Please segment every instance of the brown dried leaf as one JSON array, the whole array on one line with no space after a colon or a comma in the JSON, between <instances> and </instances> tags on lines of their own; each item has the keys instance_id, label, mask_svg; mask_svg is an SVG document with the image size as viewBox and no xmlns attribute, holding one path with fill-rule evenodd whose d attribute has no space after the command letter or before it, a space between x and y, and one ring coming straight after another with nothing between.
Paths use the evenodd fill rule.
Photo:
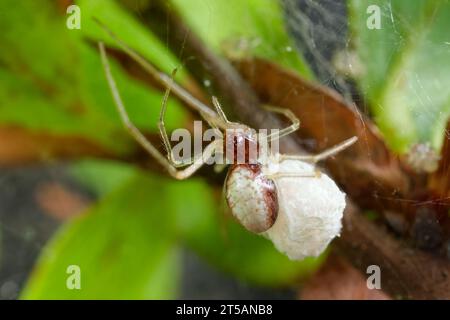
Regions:
<instances>
[{"instance_id":1,"label":"brown dried leaf","mask_svg":"<svg viewBox=\"0 0 450 320\"><path fill-rule=\"evenodd\" d=\"M367 208L380 208L385 206L386 198L391 199L395 196L408 195L410 188L410 180L401 167L399 160L388 149L374 124L364 115L357 110L356 106L347 104L338 93L328 88L314 84L302 79L296 74L267 61L255 58L234 62L243 77L247 80L258 95L262 103L288 108L294 112L302 122L298 134L304 141L311 142L304 146L309 152L318 152L353 136L357 136L359 140L357 144L327 161L326 166L336 180L355 200L361 206Z\"/></svg>"},{"instance_id":2,"label":"brown dried leaf","mask_svg":"<svg viewBox=\"0 0 450 320\"><path fill-rule=\"evenodd\" d=\"M23 128L13 127L0 127L0 166L13 166L45 161L53 158L64 159L73 158L83 156L95 156L108 157L112 156L110 153L94 143L82 137L68 136L59 136L46 133L41 133L33 132Z\"/></svg>"},{"instance_id":3,"label":"brown dried leaf","mask_svg":"<svg viewBox=\"0 0 450 320\"><path fill-rule=\"evenodd\" d=\"M39 206L49 215L59 220L64 220L82 213L89 205L89 201L83 196L58 183L52 182L48 182L38 186L35 195L36 200Z\"/></svg>"}]
</instances>

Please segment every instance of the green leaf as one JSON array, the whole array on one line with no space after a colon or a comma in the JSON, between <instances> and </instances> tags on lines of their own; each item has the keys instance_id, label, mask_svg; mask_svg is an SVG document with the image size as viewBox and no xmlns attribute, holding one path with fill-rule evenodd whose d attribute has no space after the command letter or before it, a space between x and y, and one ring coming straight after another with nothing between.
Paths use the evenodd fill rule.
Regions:
<instances>
[{"instance_id":1,"label":"green leaf","mask_svg":"<svg viewBox=\"0 0 450 320\"><path fill-rule=\"evenodd\" d=\"M166 299L176 297L179 275L179 260L173 236L173 219L167 209L167 193L162 182L141 174L130 179L127 183L111 193L85 214L64 226L43 252L22 295L26 299ZM70 265L78 265L81 271L81 290L69 290L65 284L69 275L65 272Z\"/></svg>"},{"instance_id":2,"label":"green leaf","mask_svg":"<svg viewBox=\"0 0 450 320\"><path fill-rule=\"evenodd\" d=\"M56 2L40 1L17 2L10 0L0 1L0 12L5 12L0 19L0 27L3 31L0 35L0 116L0 124L20 126L29 129L59 135L73 135L86 138L116 153L124 154L130 150L130 138L126 135L113 102L104 74L97 48L86 41L86 37L93 33L102 31L104 38L106 34L88 16L90 6L97 9L109 19L106 23L113 29L119 28L124 41L133 44L137 41L147 48L145 55L160 64L167 64L167 70L174 64L160 43L150 33L144 33L138 23L132 20L121 7L110 1L90 1L85 11L82 7L82 30L68 30L65 25L66 16L57 11ZM131 119L141 128L147 131L156 131L158 119L163 93L152 90L128 76L113 62L113 72ZM170 101L166 122L169 128L181 127L185 114L182 109L175 101ZM109 4L102 8L101 3Z\"/></svg>"},{"instance_id":3,"label":"green leaf","mask_svg":"<svg viewBox=\"0 0 450 320\"><path fill-rule=\"evenodd\" d=\"M226 50L228 54L238 54L242 51L275 61L286 67L294 69L307 78L311 78L312 74L308 66L298 54L285 29L281 7L277 0L216 0L212 1L196 0L172 0L173 3L196 33L210 46L219 52Z\"/></svg>"},{"instance_id":4,"label":"green leaf","mask_svg":"<svg viewBox=\"0 0 450 320\"><path fill-rule=\"evenodd\" d=\"M318 259L310 258L299 262L290 260L284 255L278 252L270 241L260 236L250 233L229 216L224 216L224 210L218 210L221 206L220 202L204 184L191 185L189 189L180 184L171 184L170 188L173 194L184 195L180 197L175 197L170 203L172 212L176 213L179 233L184 243L221 270L232 274L242 280L261 285L272 286L279 286L292 284L296 280L309 274L321 264L325 255Z\"/></svg>"},{"instance_id":5,"label":"green leaf","mask_svg":"<svg viewBox=\"0 0 450 320\"><path fill-rule=\"evenodd\" d=\"M101 170L91 170L100 167L100 162L85 163L75 166L74 172L80 176L84 174L88 176L88 182L112 172L113 176L103 182L108 185L106 195L100 202L82 216L65 225L45 248L22 295L26 299L119 299L175 298L179 275L177 249L177 240L191 248L224 271L231 273L244 280L263 285L286 285L316 269L321 260L316 258L295 263L275 250L271 242L259 236L251 234L233 221L218 214L218 206L209 186L199 180L177 181L147 176L119 165L108 164ZM81 290L70 290L66 288L67 269L72 264L81 268Z\"/></svg>"},{"instance_id":6,"label":"green leaf","mask_svg":"<svg viewBox=\"0 0 450 320\"><path fill-rule=\"evenodd\" d=\"M365 95L376 118L376 121L392 148L400 152L406 151L411 144L419 142L430 142L437 150L442 144L444 128L450 111L450 69L449 59L450 41L448 33L450 26L450 2L438 0L395 1L381 0L349 0L350 18L354 41L360 59L365 68L364 74L358 79L361 90ZM377 5L381 10L381 29L368 29L366 22L370 15L366 12L369 5Z\"/></svg>"},{"instance_id":7,"label":"green leaf","mask_svg":"<svg viewBox=\"0 0 450 320\"><path fill-rule=\"evenodd\" d=\"M103 196L113 191L130 179L138 173L138 169L128 164L125 164L121 162L104 160L86 159L85 160L77 161L70 164L69 171L72 177L76 179L79 183L89 190L100 196Z\"/></svg>"}]
</instances>

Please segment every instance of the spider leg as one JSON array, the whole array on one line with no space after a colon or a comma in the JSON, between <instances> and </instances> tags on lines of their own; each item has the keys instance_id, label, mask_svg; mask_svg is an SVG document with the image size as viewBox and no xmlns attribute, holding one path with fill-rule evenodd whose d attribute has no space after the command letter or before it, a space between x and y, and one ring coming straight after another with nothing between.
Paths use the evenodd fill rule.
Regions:
<instances>
[{"instance_id":1,"label":"spider leg","mask_svg":"<svg viewBox=\"0 0 450 320\"><path fill-rule=\"evenodd\" d=\"M202 154L194 160L194 162L189 166L182 170L179 170L173 175L175 179L181 180L185 179L189 177L193 174L199 169L201 168L206 161L208 159L218 150L222 147L222 142L221 140L217 140L210 143L210 144L206 146Z\"/></svg>"},{"instance_id":2,"label":"spider leg","mask_svg":"<svg viewBox=\"0 0 450 320\"><path fill-rule=\"evenodd\" d=\"M172 73L171 79L172 83L168 85L163 98L162 103L158 124L158 126L162 140L168 155L169 160L174 167L180 167L185 166L194 162L196 160L190 159L188 162L184 161L179 161L175 160L173 155L172 148L170 142L165 125L165 120L164 122L165 114L167 109L167 105L168 99L170 94L173 82L173 78L174 78L177 71L176 67Z\"/></svg>"},{"instance_id":3,"label":"spider leg","mask_svg":"<svg viewBox=\"0 0 450 320\"><path fill-rule=\"evenodd\" d=\"M204 163L204 159L209 159L217 149L221 147L222 142L220 140L214 141L207 146L201 156L196 158L193 164L182 170L177 170L175 166L156 149L135 126L130 120L125 108L117 87L116 83L112 75L103 43L99 43L99 48L104 69L107 80L116 106L122 121L126 129L135 140L152 156L166 169L171 176L179 180L188 178L200 168Z\"/></svg>"},{"instance_id":4,"label":"spider leg","mask_svg":"<svg viewBox=\"0 0 450 320\"><path fill-rule=\"evenodd\" d=\"M348 139L318 154L314 155L279 155L280 160L285 160L289 159L294 160L308 161L314 163L318 162L327 158L331 157L349 147L359 139L355 136Z\"/></svg>"},{"instance_id":5,"label":"spider leg","mask_svg":"<svg viewBox=\"0 0 450 320\"><path fill-rule=\"evenodd\" d=\"M225 123L230 123L230 122L227 118L217 98L218 97L212 96L212 102L214 106L215 107L218 114Z\"/></svg>"},{"instance_id":6,"label":"spider leg","mask_svg":"<svg viewBox=\"0 0 450 320\"><path fill-rule=\"evenodd\" d=\"M310 173L299 173L279 172L275 173L265 176L271 179L286 178L309 177L307 178L318 178L322 175L321 174L319 170L314 171L316 172Z\"/></svg>"},{"instance_id":7,"label":"spider leg","mask_svg":"<svg viewBox=\"0 0 450 320\"><path fill-rule=\"evenodd\" d=\"M290 126L286 127L275 133L273 133L267 136L269 142L277 139L279 139L284 136L288 135L294 132L299 129L300 125L300 120L295 116L291 110L284 108L276 107L265 105L261 106L266 110L271 112L278 113L283 115L291 121L292 123Z\"/></svg>"},{"instance_id":8,"label":"spider leg","mask_svg":"<svg viewBox=\"0 0 450 320\"><path fill-rule=\"evenodd\" d=\"M183 101L194 110L200 113L203 118L214 127L225 129L229 127L227 123L225 123L219 115L210 108L194 97L186 90L175 82L168 76L164 73L158 70L144 58L128 46L100 21L95 18L94 19L110 36L124 52L125 52L145 70L163 85L167 87L171 86L171 89L178 98Z\"/></svg>"},{"instance_id":9,"label":"spider leg","mask_svg":"<svg viewBox=\"0 0 450 320\"><path fill-rule=\"evenodd\" d=\"M212 101L217 113L222 120L227 126L226 130L227 129L231 129L242 128L246 127L246 126L236 122L229 121L222 108L217 98L218 97L212 96Z\"/></svg>"},{"instance_id":10,"label":"spider leg","mask_svg":"<svg viewBox=\"0 0 450 320\"><path fill-rule=\"evenodd\" d=\"M172 85L170 84L167 88L164 95L159 119L158 123L158 127L165 147L168 154L168 158L172 165L177 168L186 166L195 162L197 158L202 156L202 154L196 155L192 158L187 161L183 160L179 161L174 158L172 148L170 142L165 125L165 120L164 122L165 115L167 108L167 104L169 96L171 91ZM213 129L218 131L218 136L222 136L220 130L212 124L208 122L213 128ZM173 80L177 71L176 67L172 73L172 83L173 85ZM224 120L227 121L225 117Z\"/></svg>"}]
</instances>

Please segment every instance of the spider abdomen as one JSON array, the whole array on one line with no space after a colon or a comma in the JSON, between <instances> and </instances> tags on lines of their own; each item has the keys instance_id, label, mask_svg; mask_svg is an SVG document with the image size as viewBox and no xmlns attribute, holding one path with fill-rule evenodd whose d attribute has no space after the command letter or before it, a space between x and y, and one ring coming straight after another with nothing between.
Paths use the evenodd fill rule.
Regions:
<instances>
[{"instance_id":1,"label":"spider abdomen","mask_svg":"<svg viewBox=\"0 0 450 320\"><path fill-rule=\"evenodd\" d=\"M243 226L250 231L256 233L260 233L269 229L274 223L277 217L278 211L278 200L276 188L274 182L263 175L261 171L260 165L242 164L244 165L234 165L231 167L226 180L226 199L229 207L232 213Z\"/></svg>"}]
</instances>

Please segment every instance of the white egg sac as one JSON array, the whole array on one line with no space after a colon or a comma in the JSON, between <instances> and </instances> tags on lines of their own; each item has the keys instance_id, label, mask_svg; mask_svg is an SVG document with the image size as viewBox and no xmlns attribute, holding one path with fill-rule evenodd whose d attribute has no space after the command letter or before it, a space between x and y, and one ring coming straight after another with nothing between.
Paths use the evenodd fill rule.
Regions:
<instances>
[{"instance_id":1,"label":"white egg sac","mask_svg":"<svg viewBox=\"0 0 450 320\"><path fill-rule=\"evenodd\" d=\"M331 241L340 234L342 218L346 203L344 193L340 191L335 182L326 175L322 173L315 177L275 177L274 181L277 189L279 209L277 219L271 228L263 234L272 241L277 249L293 260L301 260L309 256L318 256L323 252ZM267 175L275 172L286 173L292 175L301 174L315 174L316 170L313 165L296 160L285 160L280 163L272 162L263 169Z\"/></svg>"}]
</instances>

